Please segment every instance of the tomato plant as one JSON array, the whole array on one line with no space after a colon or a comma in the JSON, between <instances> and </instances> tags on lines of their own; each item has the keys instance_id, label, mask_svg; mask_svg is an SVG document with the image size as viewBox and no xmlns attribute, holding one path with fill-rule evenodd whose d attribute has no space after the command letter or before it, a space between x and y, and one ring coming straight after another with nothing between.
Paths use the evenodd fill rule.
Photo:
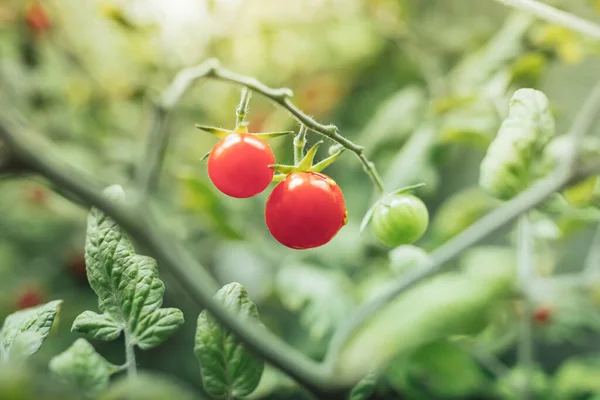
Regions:
<instances>
[{"instance_id":1,"label":"tomato plant","mask_svg":"<svg viewBox=\"0 0 600 400\"><path fill-rule=\"evenodd\" d=\"M599 366L600 309L596 297L600 274L600 139L595 135L600 108L597 57L600 28L592 17L597 0L449 0L445 1L361 0L314 2L310 8L274 0L255 2L155 2L42 0L0 1L0 314L0 398L139 399L274 399L307 397L334 400L579 399L600 397ZM504 4L527 12L503 12Z\"/></svg>"},{"instance_id":2,"label":"tomato plant","mask_svg":"<svg viewBox=\"0 0 600 400\"><path fill-rule=\"evenodd\" d=\"M265 218L267 226L274 238L282 244L293 249L308 249L324 245L332 239L347 222L348 213L346 209L343 195L339 187L334 180L323 174L311 172L296 172L289 175L274 188L266 203L265 210Z\"/></svg>"},{"instance_id":3,"label":"tomato plant","mask_svg":"<svg viewBox=\"0 0 600 400\"><path fill-rule=\"evenodd\" d=\"M237 198L245 198L254 196L265 190L271 182L274 172L269 166L275 163L275 158L271 149L265 141L254 135L245 133L233 133L222 139L213 148L208 158L208 173L211 180L218 189L229 196Z\"/></svg>"}]
</instances>

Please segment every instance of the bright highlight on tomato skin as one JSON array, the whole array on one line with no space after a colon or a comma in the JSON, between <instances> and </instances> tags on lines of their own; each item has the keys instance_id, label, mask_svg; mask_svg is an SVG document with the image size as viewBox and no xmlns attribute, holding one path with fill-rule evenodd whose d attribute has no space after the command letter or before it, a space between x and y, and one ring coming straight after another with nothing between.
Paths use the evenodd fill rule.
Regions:
<instances>
[{"instance_id":1,"label":"bright highlight on tomato skin","mask_svg":"<svg viewBox=\"0 0 600 400\"><path fill-rule=\"evenodd\" d=\"M243 133L236 133L227 136L217 143L212 150L208 159L208 174L214 185L223 193L234 198L246 198L254 196L262 192L268 187L272 180L274 172L269 166L275 163L275 157L269 145L262 139L251 134Z\"/></svg>"},{"instance_id":2,"label":"bright highlight on tomato skin","mask_svg":"<svg viewBox=\"0 0 600 400\"><path fill-rule=\"evenodd\" d=\"M275 187L268 199L265 208L265 218L267 226L273 237L283 245L293 249L308 249L321 246L329 242L347 222L347 212L343 195L339 186L329 177L320 173L308 172L296 172L289 175Z\"/></svg>"}]
</instances>

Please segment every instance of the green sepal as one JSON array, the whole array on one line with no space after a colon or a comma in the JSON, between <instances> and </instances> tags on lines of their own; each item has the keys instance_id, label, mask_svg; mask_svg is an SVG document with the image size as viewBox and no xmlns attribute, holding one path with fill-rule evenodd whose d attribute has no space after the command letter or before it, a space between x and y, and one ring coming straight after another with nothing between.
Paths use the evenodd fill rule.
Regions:
<instances>
[{"instance_id":1,"label":"green sepal","mask_svg":"<svg viewBox=\"0 0 600 400\"><path fill-rule=\"evenodd\" d=\"M278 182L284 179L288 175L295 172L320 172L333 163L342 154L345 149L343 148L338 148L337 151L332 154L315 165L312 165L314 158L319 147L324 141L319 141L309 150L297 166L292 165L276 164L269 165L270 168L282 174L283 175L275 175L273 179L274 182Z\"/></svg>"},{"instance_id":2,"label":"green sepal","mask_svg":"<svg viewBox=\"0 0 600 400\"><path fill-rule=\"evenodd\" d=\"M308 170L311 172L320 172L333 163L342 154L345 149L341 148L334 153L329 156L313 166Z\"/></svg>"},{"instance_id":3,"label":"green sepal","mask_svg":"<svg viewBox=\"0 0 600 400\"><path fill-rule=\"evenodd\" d=\"M414 190L420 187L425 186L425 183L416 184L407 186L398 189L385 195L384 195L373 204L366 213L361 222L360 229L361 234L367 226L371 220L374 212L377 206L379 206L383 202L393 196Z\"/></svg>"},{"instance_id":4,"label":"green sepal","mask_svg":"<svg viewBox=\"0 0 600 400\"><path fill-rule=\"evenodd\" d=\"M310 170L313 166L313 164L314 158L319 147L323 142L324 141L319 141L312 146L301 161L299 163L297 167L299 172L300 171L310 171Z\"/></svg>"},{"instance_id":5,"label":"green sepal","mask_svg":"<svg viewBox=\"0 0 600 400\"><path fill-rule=\"evenodd\" d=\"M262 139L268 139L275 138L295 133L292 131L279 131L277 132L266 132L250 133L253 135L258 137Z\"/></svg>"},{"instance_id":6,"label":"green sepal","mask_svg":"<svg viewBox=\"0 0 600 400\"><path fill-rule=\"evenodd\" d=\"M224 138L231 134L237 133L233 131L210 126L206 126L197 124L196 128L204 131L219 137Z\"/></svg>"},{"instance_id":7,"label":"green sepal","mask_svg":"<svg viewBox=\"0 0 600 400\"><path fill-rule=\"evenodd\" d=\"M287 176L286 174L277 174L273 176L272 182L280 182L284 180Z\"/></svg>"},{"instance_id":8,"label":"green sepal","mask_svg":"<svg viewBox=\"0 0 600 400\"><path fill-rule=\"evenodd\" d=\"M208 152L202 156L200 160L201 162L205 160L210 156L210 152Z\"/></svg>"},{"instance_id":9,"label":"green sepal","mask_svg":"<svg viewBox=\"0 0 600 400\"><path fill-rule=\"evenodd\" d=\"M212 134L217 136L221 138L225 138L229 135L237 133L248 133L246 126L239 126L234 130L230 130L209 126L201 125L197 124L196 128ZM279 137L294 133L293 131L278 131L274 132L265 132L249 133L262 139L270 139Z\"/></svg>"},{"instance_id":10,"label":"green sepal","mask_svg":"<svg viewBox=\"0 0 600 400\"><path fill-rule=\"evenodd\" d=\"M268 166L270 168L285 175L291 174L291 173L300 171L296 168L298 167L288 165L280 164L273 164Z\"/></svg>"}]
</instances>

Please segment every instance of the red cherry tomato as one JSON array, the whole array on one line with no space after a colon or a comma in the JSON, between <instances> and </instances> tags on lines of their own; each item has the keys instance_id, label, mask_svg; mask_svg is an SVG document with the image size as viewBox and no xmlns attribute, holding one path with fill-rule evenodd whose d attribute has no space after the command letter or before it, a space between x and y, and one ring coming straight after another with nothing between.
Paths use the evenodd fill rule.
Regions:
<instances>
[{"instance_id":1,"label":"red cherry tomato","mask_svg":"<svg viewBox=\"0 0 600 400\"><path fill-rule=\"evenodd\" d=\"M545 324L549 322L552 316L552 310L550 307L544 306L543 306L536 308L533 314L534 323L542 325Z\"/></svg>"},{"instance_id":2,"label":"red cherry tomato","mask_svg":"<svg viewBox=\"0 0 600 400\"><path fill-rule=\"evenodd\" d=\"M22 292L17 299L16 305L17 309L24 309L28 308L33 307L40 304L44 301L42 293L38 290L33 288L29 288Z\"/></svg>"},{"instance_id":3,"label":"red cherry tomato","mask_svg":"<svg viewBox=\"0 0 600 400\"><path fill-rule=\"evenodd\" d=\"M39 35L43 33L51 28L51 23L49 18L46 12L38 2L34 2L27 11L25 16L25 20L29 28L33 34Z\"/></svg>"},{"instance_id":4,"label":"red cherry tomato","mask_svg":"<svg viewBox=\"0 0 600 400\"><path fill-rule=\"evenodd\" d=\"M215 145L208 159L208 173L211 180L218 189L230 197L243 198L251 197L260 193L266 189L272 180L274 171L268 166L275 163L275 158L272 151L267 143L256 135L241 133L235 133L227 136Z\"/></svg>"},{"instance_id":5,"label":"red cherry tomato","mask_svg":"<svg viewBox=\"0 0 600 400\"><path fill-rule=\"evenodd\" d=\"M282 244L293 249L307 249L317 247L325 244L331 240L347 222L347 212L342 192L338 185L329 177L320 173L306 172L296 172L289 175L276 186L266 202L265 213L266 224L273 237Z\"/></svg>"}]
</instances>

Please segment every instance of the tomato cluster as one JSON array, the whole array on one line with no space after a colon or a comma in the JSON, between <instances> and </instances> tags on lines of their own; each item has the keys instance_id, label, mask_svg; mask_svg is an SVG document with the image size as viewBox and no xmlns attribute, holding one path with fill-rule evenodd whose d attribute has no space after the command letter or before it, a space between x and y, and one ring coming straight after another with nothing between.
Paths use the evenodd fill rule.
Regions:
<instances>
[{"instance_id":1,"label":"tomato cluster","mask_svg":"<svg viewBox=\"0 0 600 400\"><path fill-rule=\"evenodd\" d=\"M347 212L342 191L333 179L312 169L312 153L310 157L310 168L293 168L273 190L267 200L265 208L265 221L268 229L274 238L283 245L293 249L309 249L324 245L334 237L347 222ZM262 193L274 179L275 157L269 145L257 134L248 133L237 129L234 131L218 131L223 137L214 147L208 157L208 175L215 187L228 196L236 198L248 198Z\"/></svg>"}]
</instances>

